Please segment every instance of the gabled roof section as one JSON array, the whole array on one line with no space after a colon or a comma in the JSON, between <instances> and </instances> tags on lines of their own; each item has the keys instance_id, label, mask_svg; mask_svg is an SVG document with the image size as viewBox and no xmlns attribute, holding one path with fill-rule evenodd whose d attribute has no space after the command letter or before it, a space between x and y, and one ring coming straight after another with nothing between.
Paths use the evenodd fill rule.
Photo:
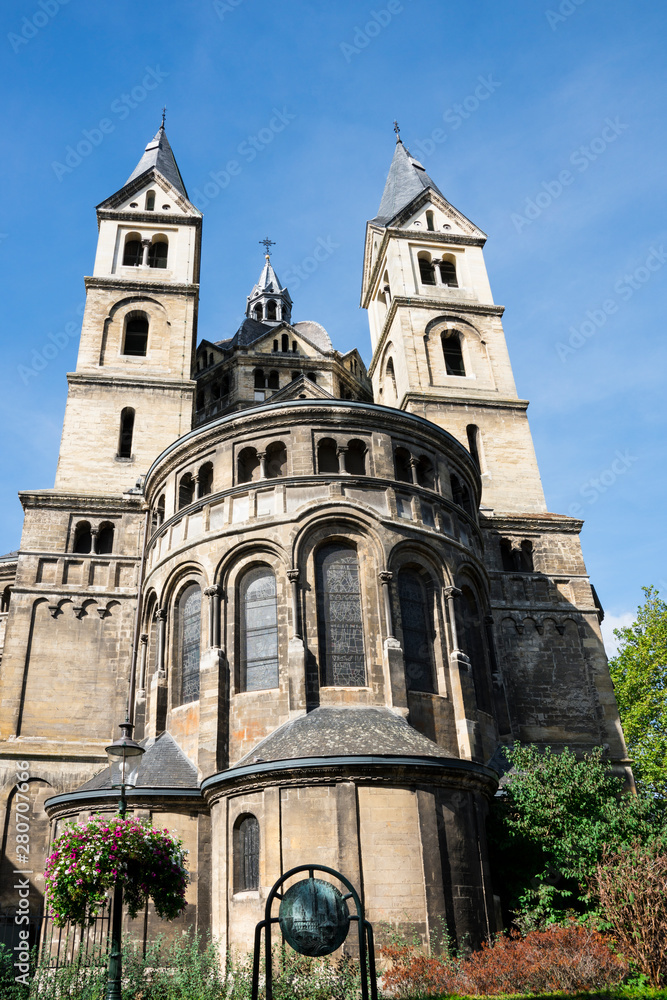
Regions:
<instances>
[{"instance_id":1,"label":"gabled roof section","mask_svg":"<svg viewBox=\"0 0 667 1000\"><path fill-rule=\"evenodd\" d=\"M278 391L273 393L270 398L271 403L287 401L293 399L305 398L310 399L319 399L332 400L336 398L321 386L315 383L302 374L291 382Z\"/></svg>"},{"instance_id":2,"label":"gabled roof section","mask_svg":"<svg viewBox=\"0 0 667 1000\"><path fill-rule=\"evenodd\" d=\"M146 147L142 157L126 182L124 187L148 171L153 168L168 180L170 184L187 199L188 195L163 125L161 125L156 134Z\"/></svg>"},{"instance_id":3,"label":"gabled roof section","mask_svg":"<svg viewBox=\"0 0 667 1000\"><path fill-rule=\"evenodd\" d=\"M426 172L422 164L412 156L399 138L396 144L395 150L377 216L371 222L385 226L415 198L429 188L444 197L437 186Z\"/></svg>"}]
</instances>

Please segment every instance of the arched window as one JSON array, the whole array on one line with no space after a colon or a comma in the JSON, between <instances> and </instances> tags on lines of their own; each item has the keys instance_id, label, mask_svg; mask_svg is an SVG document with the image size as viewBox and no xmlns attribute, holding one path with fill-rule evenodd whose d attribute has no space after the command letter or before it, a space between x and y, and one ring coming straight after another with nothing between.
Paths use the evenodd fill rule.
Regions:
<instances>
[{"instance_id":1,"label":"arched window","mask_svg":"<svg viewBox=\"0 0 667 1000\"><path fill-rule=\"evenodd\" d=\"M156 238L149 249L148 262L151 268L167 268L168 245L166 237Z\"/></svg>"},{"instance_id":2,"label":"arched window","mask_svg":"<svg viewBox=\"0 0 667 1000\"><path fill-rule=\"evenodd\" d=\"M265 398L266 380L263 369L254 369L254 397L255 401L263 401Z\"/></svg>"},{"instance_id":3,"label":"arched window","mask_svg":"<svg viewBox=\"0 0 667 1000\"><path fill-rule=\"evenodd\" d=\"M435 271L433 263L431 262L430 255L424 253L420 253L418 258L421 282L426 285L436 285Z\"/></svg>"},{"instance_id":4,"label":"arched window","mask_svg":"<svg viewBox=\"0 0 667 1000\"><path fill-rule=\"evenodd\" d=\"M279 350L279 343L277 339L273 339L273 352L278 352Z\"/></svg>"},{"instance_id":5,"label":"arched window","mask_svg":"<svg viewBox=\"0 0 667 1000\"><path fill-rule=\"evenodd\" d=\"M463 360L461 341L460 335L455 332L450 333L445 333L442 338L442 342L443 352L447 374L455 376L465 376L465 368Z\"/></svg>"},{"instance_id":6,"label":"arched window","mask_svg":"<svg viewBox=\"0 0 667 1000\"><path fill-rule=\"evenodd\" d=\"M143 316L129 316L126 321L123 349L123 355L140 356L145 356L147 352L147 345L149 326L147 318Z\"/></svg>"},{"instance_id":7,"label":"arched window","mask_svg":"<svg viewBox=\"0 0 667 1000\"><path fill-rule=\"evenodd\" d=\"M154 211L155 205L155 191L149 191L146 195L146 200L145 207L146 211Z\"/></svg>"},{"instance_id":8,"label":"arched window","mask_svg":"<svg viewBox=\"0 0 667 1000\"><path fill-rule=\"evenodd\" d=\"M318 631L320 661L321 683L326 686L365 686L366 682L361 594L356 549L336 543L324 545L318 552L316 559Z\"/></svg>"},{"instance_id":9,"label":"arched window","mask_svg":"<svg viewBox=\"0 0 667 1000\"><path fill-rule=\"evenodd\" d=\"M281 349L284 353L289 351L289 338L287 334L283 334L281 338Z\"/></svg>"},{"instance_id":10,"label":"arched window","mask_svg":"<svg viewBox=\"0 0 667 1000\"><path fill-rule=\"evenodd\" d=\"M123 458L131 458L132 454L133 433L135 417L135 410L130 407L126 407L121 411L120 422L118 452L118 457Z\"/></svg>"},{"instance_id":11,"label":"arched window","mask_svg":"<svg viewBox=\"0 0 667 1000\"><path fill-rule=\"evenodd\" d=\"M308 372L306 376L307 379L316 384L317 382L317 376L315 372Z\"/></svg>"},{"instance_id":12,"label":"arched window","mask_svg":"<svg viewBox=\"0 0 667 1000\"><path fill-rule=\"evenodd\" d=\"M483 628L483 623L476 597L470 586L461 586L462 595L456 603L457 613L457 629L459 633L459 642L463 650L468 656L471 662L477 704L482 711L490 712L490 698L487 677L486 646Z\"/></svg>"},{"instance_id":13,"label":"arched window","mask_svg":"<svg viewBox=\"0 0 667 1000\"><path fill-rule=\"evenodd\" d=\"M180 595L178 603L178 627L180 642L180 705L199 699L200 655L201 625L201 588L195 584L190 584Z\"/></svg>"},{"instance_id":14,"label":"arched window","mask_svg":"<svg viewBox=\"0 0 667 1000\"><path fill-rule=\"evenodd\" d=\"M317 457L318 473L340 473L336 441L326 438L318 441Z\"/></svg>"},{"instance_id":15,"label":"arched window","mask_svg":"<svg viewBox=\"0 0 667 1000\"><path fill-rule=\"evenodd\" d=\"M404 482L413 482L411 463L411 458L410 453L406 448L399 447L395 449L394 457L395 461L395 475L397 480Z\"/></svg>"},{"instance_id":16,"label":"arched window","mask_svg":"<svg viewBox=\"0 0 667 1000\"><path fill-rule=\"evenodd\" d=\"M534 572L533 547L533 543L529 540L526 539L521 542L520 553L520 562L521 570L525 572Z\"/></svg>"},{"instance_id":17,"label":"arched window","mask_svg":"<svg viewBox=\"0 0 667 1000\"><path fill-rule=\"evenodd\" d=\"M263 311L261 303L257 303L254 308L254 315L256 320L261 322L263 318Z\"/></svg>"},{"instance_id":18,"label":"arched window","mask_svg":"<svg viewBox=\"0 0 667 1000\"><path fill-rule=\"evenodd\" d=\"M123 266L139 266L142 262L142 248L141 241L135 234L131 234L126 240L124 248L123 262Z\"/></svg>"},{"instance_id":19,"label":"arched window","mask_svg":"<svg viewBox=\"0 0 667 1000\"><path fill-rule=\"evenodd\" d=\"M269 372L268 381L268 388L273 391L277 391L279 388L279 373L276 369Z\"/></svg>"},{"instance_id":20,"label":"arched window","mask_svg":"<svg viewBox=\"0 0 667 1000\"><path fill-rule=\"evenodd\" d=\"M4 589L2 593L0 604L0 612L4 613L8 612L11 602L12 585L7 585Z\"/></svg>"},{"instance_id":21,"label":"arched window","mask_svg":"<svg viewBox=\"0 0 667 1000\"><path fill-rule=\"evenodd\" d=\"M260 469L260 461L255 448L248 447L241 450L238 456L237 465L237 478L239 483L244 483L253 481L259 479Z\"/></svg>"},{"instance_id":22,"label":"arched window","mask_svg":"<svg viewBox=\"0 0 667 1000\"><path fill-rule=\"evenodd\" d=\"M269 300L267 304L267 316L266 314L267 321L274 322L277 318L277 305L275 300Z\"/></svg>"},{"instance_id":23,"label":"arched window","mask_svg":"<svg viewBox=\"0 0 667 1000\"><path fill-rule=\"evenodd\" d=\"M77 523L75 530L73 545L73 552L83 554L87 554L91 552L92 548L92 535L90 523L86 521Z\"/></svg>"},{"instance_id":24,"label":"arched window","mask_svg":"<svg viewBox=\"0 0 667 1000\"><path fill-rule=\"evenodd\" d=\"M433 631L431 621L430 604L425 586L420 574L412 570L401 570L398 577L398 586L407 690L435 693L432 654L432 641Z\"/></svg>"},{"instance_id":25,"label":"arched window","mask_svg":"<svg viewBox=\"0 0 667 1000\"><path fill-rule=\"evenodd\" d=\"M243 575L239 586L240 638L240 691L264 690L278 687L279 679L277 604L276 576L269 567L261 566L250 570Z\"/></svg>"},{"instance_id":26,"label":"arched window","mask_svg":"<svg viewBox=\"0 0 667 1000\"><path fill-rule=\"evenodd\" d=\"M259 889L259 823L255 816L247 814L238 818L234 824L233 839L233 854L234 892L252 891Z\"/></svg>"},{"instance_id":27,"label":"arched window","mask_svg":"<svg viewBox=\"0 0 667 1000\"><path fill-rule=\"evenodd\" d=\"M292 352L294 353L298 353L298 345L296 340L292 340Z\"/></svg>"},{"instance_id":28,"label":"arched window","mask_svg":"<svg viewBox=\"0 0 667 1000\"><path fill-rule=\"evenodd\" d=\"M435 475L432 461L426 456L419 456L417 467L417 480L419 485L423 487L431 490L435 489Z\"/></svg>"},{"instance_id":29,"label":"arched window","mask_svg":"<svg viewBox=\"0 0 667 1000\"><path fill-rule=\"evenodd\" d=\"M510 572L517 570L517 562L515 556L515 552L513 548L511 540L505 538L501 538L500 543L500 548L503 571Z\"/></svg>"},{"instance_id":30,"label":"arched window","mask_svg":"<svg viewBox=\"0 0 667 1000\"><path fill-rule=\"evenodd\" d=\"M285 475L287 460L287 455L285 445L281 442L273 442L268 447L266 451L266 472L267 478L276 478Z\"/></svg>"},{"instance_id":31,"label":"arched window","mask_svg":"<svg viewBox=\"0 0 667 1000\"><path fill-rule=\"evenodd\" d=\"M347 450L344 457L346 471L350 474L355 475L366 475L366 446L362 440L354 439L348 442Z\"/></svg>"},{"instance_id":32,"label":"arched window","mask_svg":"<svg viewBox=\"0 0 667 1000\"><path fill-rule=\"evenodd\" d=\"M211 493L213 489L213 465L211 462L207 462L199 469L198 480L198 496L201 497L205 496Z\"/></svg>"},{"instance_id":33,"label":"arched window","mask_svg":"<svg viewBox=\"0 0 667 1000\"><path fill-rule=\"evenodd\" d=\"M298 371L291 371L291 380L293 381L299 378L302 372Z\"/></svg>"},{"instance_id":34,"label":"arched window","mask_svg":"<svg viewBox=\"0 0 667 1000\"><path fill-rule=\"evenodd\" d=\"M178 503L179 510L187 506L193 502L194 498L195 485L193 477L190 473L186 473L181 479L179 484Z\"/></svg>"},{"instance_id":35,"label":"arched window","mask_svg":"<svg viewBox=\"0 0 667 1000\"><path fill-rule=\"evenodd\" d=\"M161 526L165 518L165 497L163 493L159 498L152 514L152 530L154 531Z\"/></svg>"},{"instance_id":36,"label":"arched window","mask_svg":"<svg viewBox=\"0 0 667 1000\"><path fill-rule=\"evenodd\" d=\"M213 366L214 362L214 357L213 353L210 353L209 356L209 366Z\"/></svg>"},{"instance_id":37,"label":"arched window","mask_svg":"<svg viewBox=\"0 0 667 1000\"><path fill-rule=\"evenodd\" d=\"M397 393L396 382L393 358L390 357L387 361L385 369L385 390L388 395L388 398L395 399L397 398Z\"/></svg>"},{"instance_id":38,"label":"arched window","mask_svg":"<svg viewBox=\"0 0 667 1000\"><path fill-rule=\"evenodd\" d=\"M441 260L438 265L440 274L441 282L443 285L456 288L458 287L458 283L455 263L450 260Z\"/></svg>"},{"instance_id":39,"label":"arched window","mask_svg":"<svg viewBox=\"0 0 667 1000\"><path fill-rule=\"evenodd\" d=\"M99 554L109 554L113 552L114 530L114 525L109 522L103 522L99 528L97 536L96 552Z\"/></svg>"},{"instance_id":40,"label":"arched window","mask_svg":"<svg viewBox=\"0 0 667 1000\"><path fill-rule=\"evenodd\" d=\"M459 479L456 475L452 474L450 477L450 483L453 502L459 506L463 506L463 493L461 481Z\"/></svg>"},{"instance_id":41,"label":"arched window","mask_svg":"<svg viewBox=\"0 0 667 1000\"><path fill-rule=\"evenodd\" d=\"M427 231L434 231L435 227L434 226L434 215L433 211L426 211L426 215Z\"/></svg>"},{"instance_id":42,"label":"arched window","mask_svg":"<svg viewBox=\"0 0 667 1000\"><path fill-rule=\"evenodd\" d=\"M478 425L469 424L466 429L470 454L478 469L481 470L480 449L480 437Z\"/></svg>"}]
</instances>

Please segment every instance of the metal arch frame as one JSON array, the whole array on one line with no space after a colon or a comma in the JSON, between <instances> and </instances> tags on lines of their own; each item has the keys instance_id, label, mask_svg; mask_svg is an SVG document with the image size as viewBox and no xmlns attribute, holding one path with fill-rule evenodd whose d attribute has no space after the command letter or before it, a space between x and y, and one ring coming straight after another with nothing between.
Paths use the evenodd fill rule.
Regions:
<instances>
[{"instance_id":1,"label":"metal arch frame","mask_svg":"<svg viewBox=\"0 0 667 1000\"><path fill-rule=\"evenodd\" d=\"M279 891L282 885L293 876L302 872L308 872L310 880L314 878L314 872L323 872L337 878L349 891L343 896L344 900L353 899L357 913L350 916L350 920L358 923L359 952L362 1000L369 1000L368 979L370 973L370 1000L377 1000L377 984L375 963L374 940L372 926L365 918L364 907L358 894L349 880L339 872L329 867L307 864L290 869L276 881L269 892L265 907L265 918L256 925L254 945L251 1000L258 1000L259 992L259 975L261 940L262 931L265 931L265 954L266 1000L273 1000L272 979L271 925L279 922L279 917L271 917L271 911L274 900L283 898L283 893Z\"/></svg>"}]
</instances>

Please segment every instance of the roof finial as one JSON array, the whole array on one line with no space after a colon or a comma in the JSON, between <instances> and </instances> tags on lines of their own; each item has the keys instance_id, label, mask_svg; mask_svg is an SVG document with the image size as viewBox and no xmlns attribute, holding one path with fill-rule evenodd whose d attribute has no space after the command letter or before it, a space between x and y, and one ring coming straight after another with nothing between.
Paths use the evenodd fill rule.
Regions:
<instances>
[{"instance_id":1,"label":"roof finial","mask_svg":"<svg viewBox=\"0 0 667 1000\"><path fill-rule=\"evenodd\" d=\"M265 256L267 261L269 261L271 253L270 247L276 244L268 238L266 238L257 242L265 246Z\"/></svg>"},{"instance_id":2,"label":"roof finial","mask_svg":"<svg viewBox=\"0 0 667 1000\"><path fill-rule=\"evenodd\" d=\"M163 106L162 111L162 118L161 127L163 130L165 126L166 112L167 109L166 106Z\"/></svg>"},{"instance_id":3,"label":"roof finial","mask_svg":"<svg viewBox=\"0 0 667 1000\"><path fill-rule=\"evenodd\" d=\"M400 128L398 123L395 119L393 123L394 127L394 130L396 134L396 141L397 143L401 143L402 141L400 137Z\"/></svg>"}]
</instances>

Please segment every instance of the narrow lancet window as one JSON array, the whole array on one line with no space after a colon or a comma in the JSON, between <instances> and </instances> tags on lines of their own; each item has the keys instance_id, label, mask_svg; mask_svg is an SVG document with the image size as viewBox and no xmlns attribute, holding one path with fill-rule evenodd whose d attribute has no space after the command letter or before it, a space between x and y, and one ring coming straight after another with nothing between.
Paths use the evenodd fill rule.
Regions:
<instances>
[{"instance_id":1,"label":"narrow lancet window","mask_svg":"<svg viewBox=\"0 0 667 1000\"><path fill-rule=\"evenodd\" d=\"M269 567L263 566L251 570L243 576L239 587L241 666L240 686L242 691L264 690L278 687L279 679L277 606L277 592L275 575Z\"/></svg>"},{"instance_id":2,"label":"narrow lancet window","mask_svg":"<svg viewBox=\"0 0 667 1000\"><path fill-rule=\"evenodd\" d=\"M357 554L355 549L338 544L331 544L320 548L316 559L318 627L320 658L321 684L328 686L365 686L366 678L361 594Z\"/></svg>"},{"instance_id":3,"label":"narrow lancet window","mask_svg":"<svg viewBox=\"0 0 667 1000\"><path fill-rule=\"evenodd\" d=\"M199 697L201 618L201 590L196 584L192 584L183 591L179 600L179 622L181 665L181 692L180 704L196 701Z\"/></svg>"},{"instance_id":4,"label":"narrow lancet window","mask_svg":"<svg viewBox=\"0 0 667 1000\"><path fill-rule=\"evenodd\" d=\"M419 574L411 570L403 570L399 573L398 584L406 680L406 685L408 690L434 693L432 650L432 632L426 588Z\"/></svg>"},{"instance_id":5,"label":"narrow lancet window","mask_svg":"<svg viewBox=\"0 0 667 1000\"><path fill-rule=\"evenodd\" d=\"M121 410L118 452L118 458L131 458L132 452L133 435L135 416L135 410L129 406Z\"/></svg>"}]
</instances>

